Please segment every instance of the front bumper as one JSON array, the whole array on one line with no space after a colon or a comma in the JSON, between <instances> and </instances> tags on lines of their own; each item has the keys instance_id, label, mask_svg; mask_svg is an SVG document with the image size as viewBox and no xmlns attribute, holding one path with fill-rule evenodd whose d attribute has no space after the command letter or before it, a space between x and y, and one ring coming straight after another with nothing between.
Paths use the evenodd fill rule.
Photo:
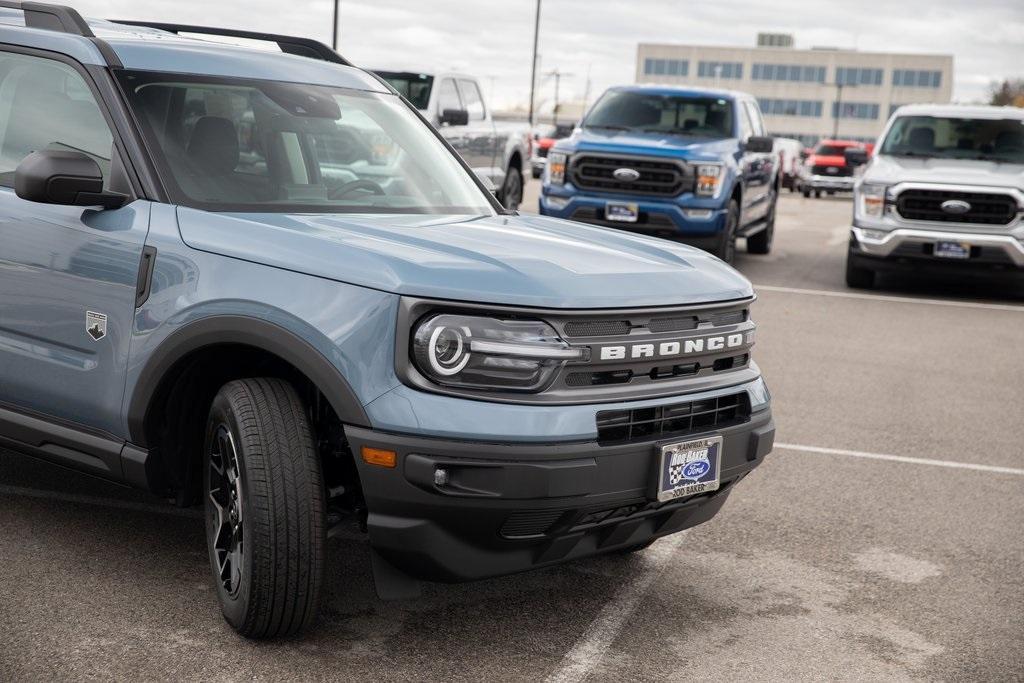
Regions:
<instances>
[{"instance_id":1,"label":"front bumper","mask_svg":"<svg viewBox=\"0 0 1024 683\"><path fill-rule=\"evenodd\" d=\"M539 212L543 215L665 238L675 239L705 249L710 249L714 247L725 224L727 209L722 198L705 198L686 193L675 198L658 199L649 197L614 194L600 195L580 192L570 185L565 185L556 193L545 187L540 197ZM607 220L605 211L608 202L636 204L639 212L638 220L633 223Z\"/></svg>"},{"instance_id":2,"label":"front bumper","mask_svg":"<svg viewBox=\"0 0 1024 683\"><path fill-rule=\"evenodd\" d=\"M661 443L705 437L702 433L658 441L602 446L593 441L550 444L503 444L408 436L346 426L346 435L355 454L364 446L394 450L399 455L396 468L371 467L356 456L369 513L367 522L371 546L389 562L417 578L447 582L459 582L518 572L638 545L707 521L716 514L736 483L760 463L773 446L775 428L769 407L753 413L747 422L720 430L723 440L719 491L663 503L656 502L654 478ZM438 467L448 471L448 482L438 486L434 479Z\"/></svg>"},{"instance_id":3,"label":"front bumper","mask_svg":"<svg viewBox=\"0 0 1024 683\"><path fill-rule=\"evenodd\" d=\"M869 229L853 226L851 230L851 252L869 258L896 261L930 262L939 265L975 267L998 269L1024 269L1024 243L1012 235L908 228L897 228L889 231ZM971 246L971 258L962 260L953 260L934 256L935 246L939 241L965 243Z\"/></svg>"},{"instance_id":4,"label":"front bumper","mask_svg":"<svg viewBox=\"0 0 1024 683\"><path fill-rule=\"evenodd\" d=\"M849 192L853 191L855 183L855 178L851 176L833 176L811 175L804 175L800 176L800 187L814 190L840 191Z\"/></svg>"}]
</instances>

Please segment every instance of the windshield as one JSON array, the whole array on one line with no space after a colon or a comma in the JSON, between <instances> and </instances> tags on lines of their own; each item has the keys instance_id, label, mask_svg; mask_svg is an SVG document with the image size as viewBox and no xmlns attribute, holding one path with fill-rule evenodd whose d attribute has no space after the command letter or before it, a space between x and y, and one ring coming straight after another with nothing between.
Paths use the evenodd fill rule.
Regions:
<instances>
[{"instance_id":1,"label":"windshield","mask_svg":"<svg viewBox=\"0 0 1024 683\"><path fill-rule=\"evenodd\" d=\"M494 211L485 193L436 136L394 95L303 84L158 73L120 72L122 83L175 203L213 211L490 214Z\"/></svg>"},{"instance_id":2,"label":"windshield","mask_svg":"<svg viewBox=\"0 0 1024 683\"><path fill-rule=\"evenodd\" d=\"M882 145L881 154L900 156L972 159L1024 163L1024 121L1017 119L973 119L953 117L901 116L893 123Z\"/></svg>"},{"instance_id":3,"label":"windshield","mask_svg":"<svg viewBox=\"0 0 1024 683\"><path fill-rule=\"evenodd\" d=\"M427 110L429 103L434 77L425 74L390 72L376 72L402 95L411 102L413 106L420 110Z\"/></svg>"},{"instance_id":4,"label":"windshield","mask_svg":"<svg viewBox=\"0 0 1024 683\"><path fill-rule=\"evenodd\" d=\"M597 102L584 121L583 127L688 135L701 137L728 138L734 136L732 105L728 99L654 94L641 92L612 90L608 92Z\"/></svg>"}]
</instances>

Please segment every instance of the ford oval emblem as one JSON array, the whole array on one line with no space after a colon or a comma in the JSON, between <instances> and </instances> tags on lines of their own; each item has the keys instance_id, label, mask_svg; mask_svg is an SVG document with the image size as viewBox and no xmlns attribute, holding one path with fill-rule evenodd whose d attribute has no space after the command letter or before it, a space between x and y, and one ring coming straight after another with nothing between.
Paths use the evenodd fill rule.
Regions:
<instances>
[{"instance_id":1,"label":"ford oval emblem","mask_svg":"<svg viewBox=\"0 0 1024 683\"><path fill-rule=\"evenodd\" d=\"M711 468L711 465L709 461L704 459L689 462L684 468L682 476L686 479L694 480L695 481L706 475Z\"/></svg>"},{"instance_id":2,"label":"ford oval emblem","mask_svg":"<svg viewBox=\"0 0 1024 683\"><path fill-rule=\"evenodd\" d=\"M634 182L640 178L640 172L631 168L619 168L614 171L613 175L615 179L625 182Z\"/></svg>"},{"instance_id":3,"label":"ford oval emblem","mask_svg":"<svg viewBox=\"0 0 1024 683\"><path fill-rule=\"evenodd\" d=\"M940 207L944 213L955 215L963 215L970 211L972 207L971 204L965 201L953 199L942 202Z\"/></svg>"}]
</instances>

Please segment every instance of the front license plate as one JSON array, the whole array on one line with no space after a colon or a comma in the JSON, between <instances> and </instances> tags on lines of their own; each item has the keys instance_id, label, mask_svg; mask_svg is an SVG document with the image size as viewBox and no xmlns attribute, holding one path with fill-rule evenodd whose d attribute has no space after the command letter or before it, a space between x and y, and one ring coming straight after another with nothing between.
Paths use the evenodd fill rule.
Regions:
<instances>
[{"instance_id":1,"label":"front license plate","mask_svg":"<svg viewBox=\"0 0 1024 683\"><path fill-rule=\"evenodd\" d=\"M634 203L630 203L609 202L606 204L605 215L607 220L612 221L636 223L638 219L639 213L638 205Z\"/></svg>"},{"instance_id":2,"label":"front license plate","mask_svg":"<svg viewBox=\"0 0 1024 683\"><path fill-rule=\"evenodd\" d=\"M719 479L722 436L668 444L661 447L661 458L657 500L661 502L678 498L717 490L720 483Z\"/></svg>"},{"instance_id":3,"label":"front license plate","mask_svg":"<svg viewBox=\"0 0 1024 683\"><path fill-rule=\"evenodd\" d=\"M960 259L969 259L971 248L969 244L958 242L947 242L941 241L936 244L934 251L934 255L941 258Z\"/></svg>"}]
</instances>

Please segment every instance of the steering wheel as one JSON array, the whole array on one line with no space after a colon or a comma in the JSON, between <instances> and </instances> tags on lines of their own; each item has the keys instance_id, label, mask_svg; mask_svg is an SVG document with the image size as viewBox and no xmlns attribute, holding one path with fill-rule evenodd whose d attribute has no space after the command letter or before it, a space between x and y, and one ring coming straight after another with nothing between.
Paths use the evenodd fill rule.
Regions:
<instances>
[{"instance_id":1,"label":"steering wheel","mask_svg":"<svg viewBox=\"0 0 1024 683\"><path fill-rule=\"evenodd\" d=\"M371 192L376 195L385 195L386 193L382 186L374 181L366 179L358 179L346 183L330 191L328 197L333 200L340 199L350 193L357 190L366 190Z\"/></svg>"}]
</instances>

